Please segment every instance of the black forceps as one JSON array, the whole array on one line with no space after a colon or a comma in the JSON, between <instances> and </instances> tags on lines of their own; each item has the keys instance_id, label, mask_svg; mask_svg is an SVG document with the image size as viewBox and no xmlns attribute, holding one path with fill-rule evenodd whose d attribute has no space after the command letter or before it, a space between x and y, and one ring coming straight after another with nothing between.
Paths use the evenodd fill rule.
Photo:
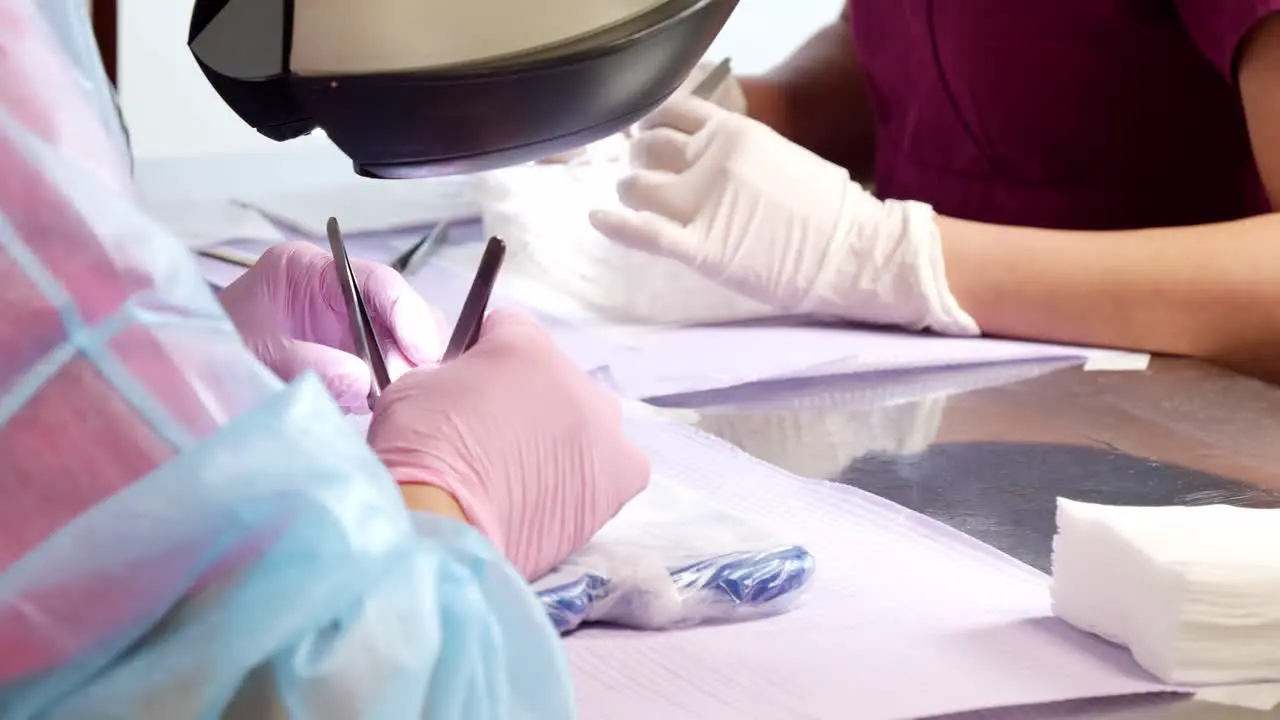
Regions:
<instances>
[{"instance_id":1,"label":"black forceps","mask_svg":"<svg viewBox=\"0 0 1280 720\"><path fill-rule=\"evenodd\" d=\"M442 358L442 363L450 362L469 350L476 344L498 273L505 257L506 245L501 238L494 236L488 240L474 279L466 297L454 329Z\"/></svg>"},{"instance_id":2,"label":"black forceps","mask_svg":"<svg viewBox=\"0 0 1280 720\"><path fill-rule=\"evenodd\" d=\"M374 381L370 388L369 399L371 410L374 402L391 382L385 359L369 312L353 271L337 219L330 217L327 224L327 233L338 276L339 286L343 295L351 328L354 347L357 356L369 365Z\"/></svg>"}]
</instances>

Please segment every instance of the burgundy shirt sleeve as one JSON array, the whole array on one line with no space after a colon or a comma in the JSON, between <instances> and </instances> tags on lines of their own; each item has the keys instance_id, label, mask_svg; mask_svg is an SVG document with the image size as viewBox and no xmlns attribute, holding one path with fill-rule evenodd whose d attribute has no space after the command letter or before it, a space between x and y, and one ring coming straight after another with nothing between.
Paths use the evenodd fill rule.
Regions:
<instances>
[{"instance_id":1,"label":"burgundy shirt sleeve","mask_svg":"<svg viewBox=\"0 0 1280 720\"><path fill-rule=\"evenodd\" d=\"M1186 28L1201 51L1230 82L1235 83L1237 55L1242 40L1257 23L1272 12L1280 11L1280 0L1174 0Z\"/></svg>"}]
</instances>

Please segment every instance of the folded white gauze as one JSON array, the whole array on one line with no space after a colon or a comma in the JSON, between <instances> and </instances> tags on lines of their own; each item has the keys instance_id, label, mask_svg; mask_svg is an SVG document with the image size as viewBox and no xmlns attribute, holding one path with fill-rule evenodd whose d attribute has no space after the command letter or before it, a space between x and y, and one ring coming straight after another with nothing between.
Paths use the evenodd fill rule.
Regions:
<instances>
[{"instance_id":1,"label":"folded white gauze","mask_svg":"<svg viewBox=\"0 0 1280 720\"><path fill-rule=\"evenodd\" d=\"M650 630L669 629L707 623L739 622L777 614L791 609L811 582L815 560L805 548L789 542L720 509L673 480L654 475L649 486L596 534L587 546L533 585L556 628L564 634L585 623L598 622Z\"/></svg>"},{"instance_id":2,"label":"folded white gauze","mask_svg":"<svg viewBox=\"0 0 1280 720\"><path fill-rule=\"evenodd\" d=\"M1072 625L1128 647L1142 666L1165 682L1186 685L1232 684L1280 681L1280 509L1243 508L1221 505L1189 507L1112 507L1059 499L1057 517L1058 532L1053 545L1052 601L1055 614Z\"/></svg>"},{"instance_id":3,"label":"folded white gauze","mask_svg":"<svg viewBox=\"0 0 1280 720\"><path fill-rule=\"evenodd\" d=\"M618 136L590 147L584 161L567 164L543 164L514 167L483 174L477 187L485 234L502 236L509 246L503 273L555 288L605 320L634 325L674 325L755 319L774 315L768 307L708 280L677 261L646 254L617 245L597 233L587 221L591 209L619 207L615 184L628 170L625 139Z\"/></svg>"}]
</instances>

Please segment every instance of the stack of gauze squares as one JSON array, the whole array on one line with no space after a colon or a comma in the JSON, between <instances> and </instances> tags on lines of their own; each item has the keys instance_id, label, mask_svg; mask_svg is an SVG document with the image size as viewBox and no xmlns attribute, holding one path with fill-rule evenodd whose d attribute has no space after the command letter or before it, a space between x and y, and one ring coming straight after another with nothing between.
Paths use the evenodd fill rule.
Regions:
<instances>
[{"instance_id":1,"label":"stack of gauze squares","mask_svg":"<svg viewBox=\"0 0 1280 720\"><path fill-rule=\"evenodd\" d=\"M1165 682L1180 685L1215 685L1280 681L1280 509L1243 508L1221 505L1189 507L1121 507L1097 505L1059 499L1057 513L1057 534L1053 542L1052 598L1054 614L1074 626L1128 647L1139 664Z\"/></svg>"}]
</instances>

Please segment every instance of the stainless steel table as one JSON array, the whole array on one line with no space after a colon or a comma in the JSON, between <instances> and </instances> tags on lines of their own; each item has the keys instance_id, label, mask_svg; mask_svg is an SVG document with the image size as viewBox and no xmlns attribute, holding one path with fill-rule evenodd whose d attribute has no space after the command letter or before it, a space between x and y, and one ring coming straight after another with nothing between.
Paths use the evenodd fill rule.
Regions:
<instances>
[{"instance_id":1,"label":"stainless steel table","mask_svg":"<svg viewBox=\"0 0 1280 720\"><path fill-rule=\"evenodd\" d=\"M1035 364L766 384L724 391L660 399L657 404L698 408L703 429L791 472L852 485L879 494L957 528L1047 572L1057 496L1103 503L1145 505L1229 503L1254 506L1280 506L1280 389L1194 361L1157 358L1144 373L1097 373L1057 364ZM1209 720L1280 717L1280 711L1269 714L1171 698L1087 702L953 717L1023 717Z\"/></svg>"}]
</instances>

